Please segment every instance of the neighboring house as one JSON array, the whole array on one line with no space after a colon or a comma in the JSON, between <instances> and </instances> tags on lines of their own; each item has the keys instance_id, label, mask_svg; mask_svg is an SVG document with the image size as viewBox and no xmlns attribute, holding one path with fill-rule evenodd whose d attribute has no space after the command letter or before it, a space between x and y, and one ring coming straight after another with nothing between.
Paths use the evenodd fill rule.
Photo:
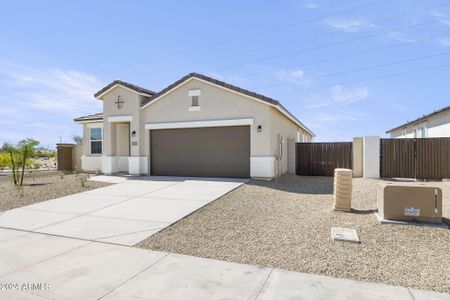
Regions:
<instances>
[{"instance_id":1,"label":"neighboring house","mask_svg":"<svg viewBox=\"0 0 450 300\"><path fill-rule=\"evenodd\" d=\"M427 115L421 117L389 130L385 133L390 133L392 138L411 138L446 137L450 137L450 105Z\"/></svg>"},{"instance_id":2,"label":"neighboring house","mask_svg":"<svg viewBox=\"0 0 450 300\"><path fill-rule=\"evenodd\" d=\"M106 174L125 172L133 174L180 176L245 177L270 179L288 171L288 141L310 141L315 135L277 101L197 73L191 73L157 93L119 80L114 81L95 94L96 98L103 101L103 113L76 118L74 121L83 125L83 143L82 170L101 171ZM292 170L294 156L290 153L290 170Z\"/></svg>"}]
</instances>

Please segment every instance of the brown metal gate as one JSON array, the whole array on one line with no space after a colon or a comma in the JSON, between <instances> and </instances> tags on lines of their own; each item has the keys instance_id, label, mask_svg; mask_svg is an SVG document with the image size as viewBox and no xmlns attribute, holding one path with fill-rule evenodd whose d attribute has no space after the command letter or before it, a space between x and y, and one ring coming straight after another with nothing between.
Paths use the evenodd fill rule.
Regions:
<instances>
[{"instance_id":1,"label":"brown metal gate","mask_svg":"<svg viewBox=\"0 0 450 300\"><path fill-rule=\"evenodd\" d=\"M391 178L395 177L402 178L415 178L415 143L414 139L381 139L380 162L380 176L386 178Z\"/></svg>"},{"instance_id":2,"label":"brown metal gate","mask_svg":"<svg viewBox=\"0 0 450 300\"><path fill-rule=\"evenodd\" d=\"M334 176L334 168L345 168L352 169L352 142L331 142L329 143L296 143L296 174L304 176Z\"/></svg>"},{"instance_id":3,"label":"brown metal gate","mask_svg":"<svg viewBox=\"0 0 450 300\"><path fill-rule=\"evenodd\" d=\"M381 139L380 160L380 173L381 177L389 177L427 179L437 179L450 178L450 138L421 138L405 139Z\"/></svg>"},{"instance_id":4,"label":"brown metal gate","mask_svg":"<svg viewBox=\"0 0 450 300\"><path fill-rule=\"evenodd\" d=\"M437 179L450 178L450 138L421 138L416 140L416 178L421 179Z\"/></svg>"}]
</instances>

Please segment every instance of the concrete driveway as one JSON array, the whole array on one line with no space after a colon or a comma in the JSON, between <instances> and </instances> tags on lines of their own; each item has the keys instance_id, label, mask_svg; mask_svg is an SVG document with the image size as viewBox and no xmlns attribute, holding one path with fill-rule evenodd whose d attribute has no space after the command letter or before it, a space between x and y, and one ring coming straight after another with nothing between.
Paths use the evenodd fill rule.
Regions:
<instances>
[{"instance_id":1,"label":"concrete driveway","mask_svg":"<svg viewBox=\"0 0 450 300\"><path fill-rule=\"evenodd\" d=\"M39 203L3 212L0 216L0 227L50 234L125 245L133 245L157 232L243 184L247 180L237 179L217 179L162 177L129 177L99 176L92 179L116 183L114 185Z\"/></svg>"}]
</instances>

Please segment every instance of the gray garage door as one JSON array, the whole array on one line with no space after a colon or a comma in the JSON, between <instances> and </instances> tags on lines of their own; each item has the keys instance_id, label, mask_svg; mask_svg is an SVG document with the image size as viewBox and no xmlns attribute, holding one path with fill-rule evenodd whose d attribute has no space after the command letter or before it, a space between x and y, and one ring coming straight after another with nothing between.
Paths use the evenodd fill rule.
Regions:
<instances>
[{"instance_id":1,"label":"gray garage door","mask_svg":"<svg viewBox=\"0 0 450 300\"><path fill-rule=\"evenodd\" d=\"M250 173L250 126L237 126L235 127L225 127L203 128L151 130L151 175L170 176L194 176L217 177L249 177Z\"/></svg>"}]
</instances>

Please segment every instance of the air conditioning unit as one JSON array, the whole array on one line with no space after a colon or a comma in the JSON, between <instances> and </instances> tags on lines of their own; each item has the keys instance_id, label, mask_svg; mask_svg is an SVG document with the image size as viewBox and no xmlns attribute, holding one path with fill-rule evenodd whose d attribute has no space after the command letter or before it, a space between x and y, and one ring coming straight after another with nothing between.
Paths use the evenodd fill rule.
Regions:
<instances>
[{"instance_id":1,"label":"air conditioning unit","mask_svg":"<svg viewBox=\"0 0 450 300\"><path fill-rule=\"evenodd\" d=\"M378 186L377 195L378 214L380 219L402 221L414 221L423 222L442 223L442 190L437 187L428 186L424 184L412 183L382 183Z\"/></svg>"}]
</instances>

